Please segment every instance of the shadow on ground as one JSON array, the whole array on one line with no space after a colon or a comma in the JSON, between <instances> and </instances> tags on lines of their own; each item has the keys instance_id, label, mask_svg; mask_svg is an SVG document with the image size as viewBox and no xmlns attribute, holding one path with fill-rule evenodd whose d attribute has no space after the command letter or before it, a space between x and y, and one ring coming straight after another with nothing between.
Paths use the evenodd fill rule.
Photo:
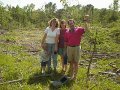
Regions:
<instances>
[{"instance_id":1,"label":"shadow on ground","mask_svg":"<svg viewBox=\"0 0 120 90\"><path fill-rule=\"evenodd\" d=\"M29 77L27 84L31 84L29 85L34 84L40 84L44 86L50 86L48 87L49 89L50 90L58 90L62 88L63 87L69 88L73 86L74 82L75 81L69 81L65 84L59 87L55 87L49 82L51 81L55 81L60 79L63 75L62 73L57 72L52 74L48 76L41 76L41 75L40 71L39 73L35 73Z\"/></svg>"},{"instance_id":2,"label":"shadow on ground","mask_svg":"<svg viewBox=\"0 0 120 90\"><path fill-rule=\"evenodd\" d=\"M56 87L51 84L49 86L49 90L58 90L69 89L74 86L72 85L76 82L73 80L68 80L66 83L60 86ZM59 76L59 78L58 81L60 78Z\"/></svg>"},{"instance_id":3,"label":"shadow on ground","mask_svg":"<svg viewBox=\"0 0 120 90\"><path fill-rule=\"evenodd\" d=\"M39 84L39 83L43 85L44 86L49 85L47 84L51 82L50 81L58 80L63 74L58 72L54 73L51 74L46 76L41 76L43 75L39 72L40 73L35 73L29 77L27 84Z\"/></svg>"},{"instance_id":4,"label":"shadow on ground","mask_svg":"<svg viewBox=\"0 0 120 90\"><path fill-rule=\"evenodd\" d=\"M63 88L68 89L69 89L73 86L74 82L75 81L68 81L67 83L63 85L58 87L54 87L54 86L50 84L49 86L49 90L62 90Z\"/></svg>"}]
</instances>

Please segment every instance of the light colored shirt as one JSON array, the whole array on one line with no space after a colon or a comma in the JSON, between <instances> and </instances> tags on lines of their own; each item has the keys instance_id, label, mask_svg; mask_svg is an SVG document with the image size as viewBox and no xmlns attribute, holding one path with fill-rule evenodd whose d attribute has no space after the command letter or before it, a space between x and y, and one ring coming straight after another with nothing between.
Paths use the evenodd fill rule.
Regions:
<instances>
[{"instance_id":1,"label":"light colored shirt","mask_svg":"<svg viewBox=\"0 0 120 90\"><path fill-rule=\"evenodd\" d=\"M53 44L55 44L55 40L56 36L60 34L60 32L59 28L56 28L53 32L50 27L47 27L44 32L47 34L46 41L46 43Z\"/></svg>"},{"instance_id":2,"label":"light colored shirt","mask_svg":"<svg viewBox=\"0 0 120 90\"><path fill-rule=\"evenodd\" d=\"M47 52L43 51L41 51L40 54L40 62L45 62L49 60L49 56Z\"/></svg>"},{"instance_id":3,"label":"light colored shirt","mask_svg":"<svg viewBox=\"0 0 120 90\"><path fill-rule=\"evenodd\" d=\"M67 45L68 46L79 46L81 41L81 38L84 32L85 32L84 29L85 28L79 27L77 28L76 29L75 27L74 32L70 32L69 30L66 31L65 36L65 42Z\"/></svg>"}]
</instances>

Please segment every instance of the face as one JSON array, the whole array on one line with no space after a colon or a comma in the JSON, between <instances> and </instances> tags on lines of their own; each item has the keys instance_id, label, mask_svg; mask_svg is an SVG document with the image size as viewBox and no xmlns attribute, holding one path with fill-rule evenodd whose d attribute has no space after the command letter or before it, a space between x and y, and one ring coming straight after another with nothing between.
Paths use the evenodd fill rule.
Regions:
<instances>
[{"instance_id":1,"label":"face","mask_svg":"<svg viewBox=\"0 0 120 90\"><path fill-rule=\"evenodd\" d=\"M51 26L54 27L55 27L57 23L56 20L54 20L51 22Z\"/></svg>"},{"instance_id":2,"label":"face","mask_svg":"<svg viewBox=\"0 0 120 90\"><path fill-rule=\"evenodd\" d=\"M64 21L62 24L61 22L61 27L62 29L66 28L66 23Z\"/></svg>"},{"instance_id":3,"label":"face","mask_svg":"<svg viewBox=\"0 0 120 90\"><path fill-rule=\"evenodd\" d=\"M72 20L70 20L68 24L70 28L74 28L74 21Z\"/></svg>"}]
</instances>

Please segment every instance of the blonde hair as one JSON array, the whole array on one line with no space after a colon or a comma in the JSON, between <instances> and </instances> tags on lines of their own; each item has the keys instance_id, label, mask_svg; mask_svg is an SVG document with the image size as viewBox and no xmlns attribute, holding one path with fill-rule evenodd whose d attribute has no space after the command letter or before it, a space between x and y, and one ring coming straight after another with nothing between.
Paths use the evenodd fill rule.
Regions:
<instances>
[{"instance_id":1,"label":"blonde hair","mask_svg":"<svg viewBox=\"0 0 120 90\"><path fill-rule=\"evenodd\" d=\"M50 27L52 26L52 22L55 21L56 22L56 26L54 27L58 27L59 22L57 18L54 18L52 19L48 22Z\"/></svg>"}]
</instances>

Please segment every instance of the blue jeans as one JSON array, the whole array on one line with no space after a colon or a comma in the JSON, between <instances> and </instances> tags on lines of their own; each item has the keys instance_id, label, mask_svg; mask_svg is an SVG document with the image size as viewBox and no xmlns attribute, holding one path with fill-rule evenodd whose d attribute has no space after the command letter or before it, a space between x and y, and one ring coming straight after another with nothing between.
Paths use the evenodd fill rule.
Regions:
<instances>
[{"instance_id":1,"label":"blue jeans","mask_svg":"<svg viewBox=\"0 0 120 90\"><path fill-rule=\"evenodd\" d=\"M50 55L48 62L48 68L51 68L51 58L53 61L53 67L56 68L57 66L57 54L54 54L55 46L55 44L48 44L47 42L47 49Z\"/></svg>"}]
</instances>

